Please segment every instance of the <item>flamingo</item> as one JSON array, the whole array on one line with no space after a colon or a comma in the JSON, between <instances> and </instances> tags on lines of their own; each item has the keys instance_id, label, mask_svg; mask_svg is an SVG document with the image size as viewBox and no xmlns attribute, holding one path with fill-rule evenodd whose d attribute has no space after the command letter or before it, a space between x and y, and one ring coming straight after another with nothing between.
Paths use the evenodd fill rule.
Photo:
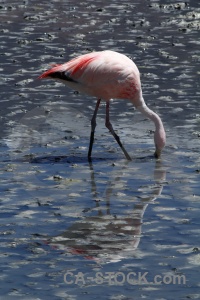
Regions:
<instances>
[{"instance_id":1,"label":"flamingo","mask_svg":"<svg viewBox=\"0 0 200 300\"><path fill-rule=\"evenodd\" d=\"M96 106L91 121L91 130L88 154L88 159L91 160L92 149L94 141L94 136L96 125L96 117L101 100L106 101L106 112L105 125L111 133L124 153L125 156L129 161L131 158L121 142L119 137L115 132L111 123L109 115L110 100L114 98L119 99L126 99L131 101L132 103L141 113L154 122L155 128L154 136L155 150L154 157L159 158L165 145L166 139L164 127L161 119L155 112L148 108L143 98L140 79L140 74L138 69L134 62L126 56L114 51L107 50L103 51L93 52L79 56L63 64L56 65L39 76L40 79L46 78L50 78L61 81L71 88L97 98Z\"/></svg>"}]
</instances>

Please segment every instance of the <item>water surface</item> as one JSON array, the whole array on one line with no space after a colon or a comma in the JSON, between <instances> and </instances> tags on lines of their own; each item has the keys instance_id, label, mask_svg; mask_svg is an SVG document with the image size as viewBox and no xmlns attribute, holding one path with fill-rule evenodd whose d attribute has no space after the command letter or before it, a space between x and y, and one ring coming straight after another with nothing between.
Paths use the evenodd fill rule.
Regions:
<instances>
[{"instance_id":1,"label":"water surface","mask_svg":"<svg viewBox=\"0 0 200 300\"><path fill-rule=\"evenodd\" d=\"M199 267L200 263L199 242L199 229L200 191L199 186L200 162L199 157L200 135L199 88L199 38L200 12L198 1L192 1L175 3L171 1L83 1L51 1L46 2L32 1L8 1L0 3L0 30L1 44L0 48L1 128L0 152L1 202L0 222L1 252L0 299L143 299L199 299ZM78 94L55 82L37 80L38 76L53 63L62 63L75 56L95 50L110 49L121 52L134 59L140 70L144 97L147 104L162 117L167 133L167 144L160 161L153 158L153 124L134 110L130 103L123 101L114 101L111 105L111 118L116 129L133 160L128 163L104 126L105 106L100 108L92 163L87 162L87 152L90 129L90 120L96 99Z\"/></svg>"}]
</instances>

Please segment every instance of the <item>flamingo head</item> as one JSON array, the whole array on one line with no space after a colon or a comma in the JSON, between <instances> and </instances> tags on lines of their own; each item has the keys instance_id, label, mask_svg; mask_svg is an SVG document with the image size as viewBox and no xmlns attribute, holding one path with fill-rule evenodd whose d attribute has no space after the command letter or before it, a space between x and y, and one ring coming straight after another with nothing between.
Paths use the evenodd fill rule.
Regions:
<instances>
[{"instance_id":1,"label":"flamingo head","mask_svg":"<svg viewBox=\"0 0 200 300\"><path fill-rule=\"evenodd\" d=\"M154 136L154 140L156 149L154 155L157 159L158 158L161 156L161 153L165 145L166 141L166 136L165 131L163 126L162 126L157 130L155 131Z\"/></svg>"}]
</instances>

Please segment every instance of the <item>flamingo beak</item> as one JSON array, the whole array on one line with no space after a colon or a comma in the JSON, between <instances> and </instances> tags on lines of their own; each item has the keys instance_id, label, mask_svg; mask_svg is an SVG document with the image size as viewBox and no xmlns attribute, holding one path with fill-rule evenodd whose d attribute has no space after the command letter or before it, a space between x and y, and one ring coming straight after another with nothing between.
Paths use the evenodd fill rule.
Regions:
<instances>
[{"instance_id":1,"label":"flamingo beak","mask_svg":"<svg viewBox=\"0 0 200 300\"><path fill-rule=\"evenodd\" d=\"M154 154L155 158L160 158L162 150L158 149L156 149Z\"/></svg>"}]
</instances>

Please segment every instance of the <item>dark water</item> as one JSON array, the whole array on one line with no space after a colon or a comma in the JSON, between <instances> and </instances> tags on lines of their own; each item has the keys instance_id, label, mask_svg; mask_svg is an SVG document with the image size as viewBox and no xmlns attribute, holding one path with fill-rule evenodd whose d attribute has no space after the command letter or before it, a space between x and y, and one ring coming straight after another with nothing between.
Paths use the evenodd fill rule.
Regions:
<instances>
[{"instance_id":1,"label":"dark water","mask_svg":"<svg viewBox=\"0 0 200 300\"><path fill-rule=\"evenodd\" d=\"M25 1L0 1L0 82L1 96L0 100L1 150L0 247L1 270L0 277L0 299L121 299L199 299L200 233L199 225L200 195L199 181L200 171L199 149L200 143L199 76L199 45L200 9L198 1L177 2L171 1L67 1ZM104 126L104 105L100 110L92 163L87 162L87 151L90 128L90 120L95 103L95 99L80 95L55 82L37 80L38 76L53 63L62 63L75 56L95 50L113 49L132 57L140 69L145 102L163 118L167 134L167 144L160 161L155 161L152 155L154 150L152 130L152 124L131 107L128 102L114 101L110 107L113 124L134 161L127 162Z\"/></svg>"}]
</instances>

